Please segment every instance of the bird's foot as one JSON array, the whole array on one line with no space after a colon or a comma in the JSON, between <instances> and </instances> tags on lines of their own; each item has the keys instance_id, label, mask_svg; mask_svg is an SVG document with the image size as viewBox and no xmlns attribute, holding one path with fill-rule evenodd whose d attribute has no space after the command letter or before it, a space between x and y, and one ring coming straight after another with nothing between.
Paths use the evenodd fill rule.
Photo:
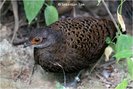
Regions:
<instances>
[{"instance_id":1,"label":"bird's foot","mask_svg":"<svg viewBox=\"0 0 133 89\"><path fill-rule=\"evenodd\" d=\"M77 84L81 82L81 79L80 78L82 74L85 70L84 69L82 70L78 73L74 79L75 80L73 80L70 82L66 83L66 86L64 87L71 87L76 89L77 88Z\"/></svg>"}]
</instances>

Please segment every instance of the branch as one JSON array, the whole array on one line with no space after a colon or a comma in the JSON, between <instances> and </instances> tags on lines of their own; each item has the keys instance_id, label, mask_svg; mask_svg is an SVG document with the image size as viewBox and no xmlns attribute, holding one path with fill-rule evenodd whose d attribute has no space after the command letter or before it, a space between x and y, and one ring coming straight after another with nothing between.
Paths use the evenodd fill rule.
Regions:
<instances>
[{"instance_id":1,"label":"branch","mask_svg":"<svg viewBox=\"0 0 133 89\"><path fill-rule=\"evenodd\" d=\"M115 20L107 6L104 0L102 0L102 2L106 9L108 13L114 24L118 31L119 31L119 28Z\"/></svg>"},{"instance_id":2,"label":"branch","mask_svg":"<svg viewBox=\"0 0 133 89\"><path fill-rule=\"evenodd\" d=\"M15 22L14 27L14 31L13 36L11 40L11 43L13 43L13 41L16 35L16 33L19 27L19 23L18 12L18 8L17 1L15 0L11 0L11 2L13 10L14 18Z\"/></svg>"},{"instance_id":3,"label":"branch","mask_svg":"<svg viewBox=\"0 0 133 89\"><path fill-rule=\"evenodd\" d=\"M3 6L6 0L4 0L0 5L0 11Z\"/></svg>"}]
</instances>

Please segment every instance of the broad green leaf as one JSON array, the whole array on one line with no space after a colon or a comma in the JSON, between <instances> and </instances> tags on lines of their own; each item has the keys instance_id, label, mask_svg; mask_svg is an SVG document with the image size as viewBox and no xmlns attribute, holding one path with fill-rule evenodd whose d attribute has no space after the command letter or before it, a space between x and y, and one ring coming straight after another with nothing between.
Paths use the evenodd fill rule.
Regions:
<instances>
[{"instance_id":1,"label":"broad green leaf","mask_svg":"<svg viewBox=\"0 0 133 89\"><path fill-rule=\"evenodd\" d=\"M133 45L133 37L129 35L120 34L117 38L117 42L115 46L116 55L115 53L114 58L115 56L118 62L121 58L130 58L133 54L132 49L131 49Z\"/></svg>"},{"instance_id":2,"label":"broad green leaf","mask_svg":"<svg viewBox=\"0 0 133 89\"><path fill-rule=\"evenodd\" d=\"M125 50L118 52L113 56L116 57L117 61L118 61L122 58L128 58L132 56L133 55L133 51L131 50Z\"/></svg>"},{"instance_id":3,"label":"broad green leaf","mask_svg":"<svg viewBox=\"0 0 133 89\"><path fill-rule=\"evenodd\" d=\"M32 21L36 16L39 12L42 7L45 0L23 0L25 13L26 15L27 20L28 18L29 25Z\"/></svg>"},{"instance_id":4,"label":"broad green leaf","mask_svg":"<svg viewBox=\"0 0 133 89\"><path fill-rule=\"evenodd\" d=\"M131 48L133 45L133 37L129 35L119 34L121 35L117 37L117 41L115 49L117 53L123 51L123 50L127 50L131 49Z\"/></svg>"},{"instance_id":5,"label":"broad green leaf","mask_svg":"<svg viewBox=\"0 0 133 89\"><path fill-rule=\"evenodd\" d=\"M129 58L131 59L127 59L128 68L128 72L131 77L132 81L133 79L133 58Z\"/></svg>"},{"instance_id":6,"label":"broad green leaf","mask_svg":"<svg viewBox=\"0 0 133 89\"><path fill-rule=\"evenodd\" d=\"M128 81L127 80L123 80L120 84L119 83L115 89L126 89L127 85L128 85Z\"/></svg>"},{"instance_id":7,"label":"broad green leaf","mask_svg":"<svg viewBox=\"0 0 133 89\"><path fill-rule=\"evenodd\" d=\"M58 14L57 9L53 6L47 6L44 13L45 14L45 18L46 24L47 26L55 22L56 21L58 21Z\"/></svg>"}]
</instances>

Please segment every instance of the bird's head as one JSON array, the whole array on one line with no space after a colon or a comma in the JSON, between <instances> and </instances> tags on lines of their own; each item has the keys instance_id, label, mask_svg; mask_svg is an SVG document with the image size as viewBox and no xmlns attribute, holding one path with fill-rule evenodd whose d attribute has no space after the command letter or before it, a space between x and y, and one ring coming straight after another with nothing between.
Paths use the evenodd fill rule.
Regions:
<instances>
[{"instance_id":1,"label":"bird's head","mask_svg":"<svg viewBox=\"0 0 133 89\"><path fill-rule=\"evenodd\" d=\"M60 39L60 35L61 37L60 32L57 31L50 28L37 28L39 29L34 29L31 33L29 38L27 42L26 41L24 46L26 46L24 47L31 46L32 44L33 47L38 48L43 48L53 45L59 41Z\"/></svg>"}]
</instances>

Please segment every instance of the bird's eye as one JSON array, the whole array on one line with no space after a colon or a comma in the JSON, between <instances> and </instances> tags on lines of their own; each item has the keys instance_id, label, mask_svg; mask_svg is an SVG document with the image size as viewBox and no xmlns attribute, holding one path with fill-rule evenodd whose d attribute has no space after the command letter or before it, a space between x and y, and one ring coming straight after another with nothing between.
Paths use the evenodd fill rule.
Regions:
<instances>
[{"instance_id":1,"label":"bird's eye","mask_svg":"<svg viewBox=\"0 0 133 89\"><path fill-rule=\"evenodd\" d=\"M33 44L37 44L41 42L42 40L42 38L38 37L36 37L32 39L31 43Z\"/></svg>"}]
</instances>

